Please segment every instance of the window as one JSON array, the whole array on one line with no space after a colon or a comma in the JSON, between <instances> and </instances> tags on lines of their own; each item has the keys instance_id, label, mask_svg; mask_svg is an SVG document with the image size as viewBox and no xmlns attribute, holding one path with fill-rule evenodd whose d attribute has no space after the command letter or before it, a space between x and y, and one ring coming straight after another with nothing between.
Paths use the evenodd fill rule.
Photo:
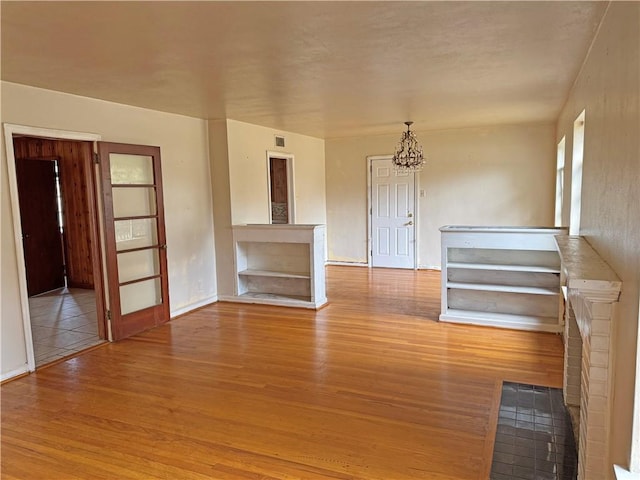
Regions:
<instances>
[{"instance_id":1,"label":"window","mask_svg":"<svg viewBox=\"0 0 640 480\"><path fill-rule=\"evenodd\" d=\"M563 196L564 192L564 175L565 153L565 138L564 136L558 144L557 151L556 183L555 221L555 227L562 227Z\"/></svg>"},{"instance_id":2,"label":"window","mask_svg":"<svg viewBox=\"0 0 640 480\"><path fill-rule=\"evenodd\" d=\"M580 235L581 203L582 180L583 166L584 141L585 133L585 113L584 109L574 122L573 143L572 168L571 191L571 203L569 233L571 235Z\"/></svg>"}]
</instances>

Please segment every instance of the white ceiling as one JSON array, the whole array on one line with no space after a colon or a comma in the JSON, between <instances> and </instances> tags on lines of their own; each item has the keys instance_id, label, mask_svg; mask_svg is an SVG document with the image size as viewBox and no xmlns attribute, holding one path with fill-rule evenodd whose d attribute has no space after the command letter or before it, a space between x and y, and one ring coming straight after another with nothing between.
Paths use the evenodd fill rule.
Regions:
<instances>
[{"instance_id":1,"label":"white ceiling","mask_svg":"<svg viewBox=\"0 0 640 480\"><path fill-rule=\"evenodd\" d=\"M2 2L2 80L15 82L169 112L210 119L228 118L323 138L402 131L404 120L414 120L416 130L546 121L555 121L577 74L606 7L606 2L392 2L21 2Z\"/></svg>"}]
</instances>

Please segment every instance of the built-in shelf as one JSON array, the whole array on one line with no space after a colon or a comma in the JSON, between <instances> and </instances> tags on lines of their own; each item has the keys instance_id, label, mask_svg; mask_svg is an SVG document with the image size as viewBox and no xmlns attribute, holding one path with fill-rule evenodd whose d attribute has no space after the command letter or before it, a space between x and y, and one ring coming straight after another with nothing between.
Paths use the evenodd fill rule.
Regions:
<instances>
[{"instance_id":1,"label":"built-in shelf","mask_svg":"<svg viewBox=\"0 0 640 480\"><path fill-rule=\"evenodd\" d=\"M233 234L235 257L235 296L222 298L224 300L248 303L255 303L308 308L318 308L327 303L325 288L324 253L325 249L325 225L259 224L233 226Z\"/></svg>"},{"instance_id":2,"label":"built-in shelf","mask_svg":"<svg viewBox=\"0 0 640 480\"><path fill-rule=\"evenodd\" d=\"M509 326L509 328L528 330L552 332L557 332L558 317L551 316L519 315L492 312L486 312L469 310L449 309L447 314L442 314L439 320L461 323L499 327Z\"/></svg>"},{"instance_id":3,"label":"built-in shelf","mask_svg":"<svg viewBox=\"0 0 640 480\"><path fill-rule=\"evenodd\" d=\"M559 332L562 328L561 311L563 299L560 288L560 262L554 239L555 235L566 234L566 229L551 228L446 226L441 228L442 236L442 302L441 321L540 331Z\"/></svg>"},{"instance_id":4,"label":"built-in shelf","mask_svg":"<svg viewBox=\"0 0 640 480\"><path fill-rule=\"evenodd\" d=\"M540 272L543 273L560 273L560 269L555 267L542 266L538 265L526 265L504 264L473 263L451 262L447 265L451 268L457 268L472 269L485 270L508 271Z\"/></svg>"},{"instance_id":5,"label":"built-in shelf","mask_svg":"<svg viewBox=\"0 0 640 480\"><path fill-rule=\"evenodd\" d=\"M307 296L302 296L278 294L252 292L248 292L234 298L234 301L241 303L263 304L285 306L293 307L310 308L309 304L309 300Z\"/></svg>"},{"instance_id":6,"label":"built-in shelf","mask_svg":"<svg viewBox=\"0 0 640 480\"><path fill-rule=\"evenodd\" d=\"M447 288L456 289L473 290L518 293L524 293L538 295L558 295L559 293L558 289L526 286L519 286L499 284L479 283L471 283L447 282Z\"/></svg>"},{"instance_id":7,"label":"built-in shelf","mask_svg":"<svg viewBox=\"0 0 640 480\"><path fill-rule=\"evenodd\" d=\"M290 278L306 279L310 279L310 274L306 273L290 272L285 272L269 270L261 270L248 269L238 272L238 275L245 276L269 277Z\"/></svg>"}]
</instances>

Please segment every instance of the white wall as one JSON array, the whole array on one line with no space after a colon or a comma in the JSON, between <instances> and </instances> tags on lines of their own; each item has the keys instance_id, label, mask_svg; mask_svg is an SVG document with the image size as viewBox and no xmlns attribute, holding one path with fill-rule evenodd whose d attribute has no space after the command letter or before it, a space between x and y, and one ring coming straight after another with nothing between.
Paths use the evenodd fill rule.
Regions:
<instances>
[{"instance_id":1,"label":"white wall","mask_svg":"<svg viewBox=\"0 0 640 480\"><path fill-rule=\"evenodd\" d=\"M252 223L269 223L270 200L268 192L268 168L266 152L270 151L286 153L294 155L294 183L296 214L295 223L304 224L325 224L326 220L324 140L303 135L279 131L264 127L232 120L227 120L228 140L229 175L232 211L232 220L234 224ZM286 147L275 147L275 134L285 136Z\"/></svg>"},{"instance_id":2,"label":"white wall","mask_svg":"<svg viewBox=\"0 0 640 480\"><path fill-rule=\"evenodd\" d=\"M295 224L326 224L325 169L324 140L294 133L280 131L269 128L228 119L224 121L210 122L209 128L214 191L214 210L216 214L216 257L218 261L218 286L220 295L234 295L233 271L233 248L230 225L252 223L269 223L270 200L268 190L268 174L267 151L293 154L295 203L296 214ZM285 137L285 147L275 147L275 134ZM228 179L226 186L223 178L226 174Z\"/></svg>"},{"instance_id":3,"label":"white wall","mask_svg":"<svg viewBox=\"0 0 640 480\"><path fill-rule=\"evenodd\" d=\"M215 269L213 233L213 218L209 167L207 122L202 120L9 83L2 81L2 122L30 126L101 134L104 141L153 145L161 147L168 254L170 308L174 314L214 300L217 292ZM22 368L26 362L18 286L17 263L15 245L8 187L5 148L2 144L2 188L1 197L2 253L1 318L2 374Z\"/></svg>"},{"instance_id":4,"label":"white wall","mask_svg":"<svg viewBox=\"0 0 640 480\"><path fill-rule=\"evenodd\" d=\"M227 130L227 120L209 121L210 156L212 177L213 201L213 207L215 220L216 258L216 268L218 291L219 296L230 296L234 294L234 278L235 274L232 232L231 228L232 222L231 218L232 212L229 179L229 164Z\"/></svg>"},{"instance_id":5,"label":"white wall","mask_svg":"<svg viewBox=\"0 0 640 480\"><path fill-rule=\"evenodd\" d=\"M416 132L417 137L423 146L427 162L420 176L419 190L425 190L425 197L420 199L418 190L419 214L418 218L419 238L418 264L421 268L440 267L440 227L444 225L478 225L553 226L554 217L555 165L556 146L554 142L554 126L550 124L533 124ZM329 260L367 263L367 156L392 154L401 133L400 127L397 135L326 139L328 244Z\"/></svg>"},{"instance_id":6,"label":"white wall","mask_svg":"<svg viewBox=\"0 0 640 480\"><path fill-rule=\"evenodd\" d=\"M557 129L557 143L566 134L566 172L570 172L573 138L573 122L582 110L586 109L581 220L580 232L616 272L623 282L622 292L615 322L614 352L616 357L611 418L611 461L625 466L629 464L634 393L636 344L637 345L640 265L640 2L611 2L587 59L559 119ZM570 175L565 175L565 197L563 218L568 218L570 186Z\"/></svg>"}]
</instances>

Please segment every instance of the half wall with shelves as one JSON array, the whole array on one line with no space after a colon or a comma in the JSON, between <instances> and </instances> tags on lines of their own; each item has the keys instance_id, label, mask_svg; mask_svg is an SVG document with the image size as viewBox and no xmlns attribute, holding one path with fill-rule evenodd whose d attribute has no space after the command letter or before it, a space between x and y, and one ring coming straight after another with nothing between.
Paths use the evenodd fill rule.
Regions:
<instances>
[{"instance_id":1,"label":"half wall with shelves","mask_svg":"<svg viewBox=\"0 0 640 480\"><path fill-rule=\"evenodd\" d=\"M441 321L473 324L520 329L558 332L562 331L562 297L560 287L560 261L553 236L566 234L566 228L500 227L446 226L441 228L442 248L442 266Z\"/></svg>"},{"instance_id":2,"label":"half wall with shelves","mask_svg":"<svg viewBox=\"0 0 640 480\"><path fill-rule=\"evenodd\" d=\"M310 308L318 308L327 303L325 284L324 257L325 245L325 225L318 225L267 224L263 225L233 225L233 234L235 261L235 296L226 300L250 303L257 303Z\"/></svg>"}]
</instances>

